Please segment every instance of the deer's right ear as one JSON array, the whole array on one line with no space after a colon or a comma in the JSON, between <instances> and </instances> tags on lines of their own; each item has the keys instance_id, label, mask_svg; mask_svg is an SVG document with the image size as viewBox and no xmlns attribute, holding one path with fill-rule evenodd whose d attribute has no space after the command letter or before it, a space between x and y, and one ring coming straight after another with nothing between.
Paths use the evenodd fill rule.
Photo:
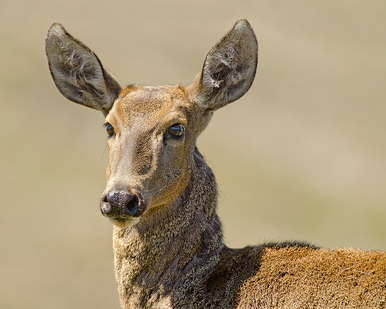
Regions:
<instances>
[{"instance_id":1,"label":"deer's right ear","mask_svg":"<svg viewBox=\"0 0 386 309\"><path fill-rule=\"evenodd\" d=\"M258 45L257 40L252 28L246 19L240 19L234 25L230 31L211 49L206 58L201 72L190 86L187 87L197 103L204 109L208 111L214 111L236 100L245 94L249 89L253 82L256 73L258 53Z\"/></svg>"},{"instance_id":2,"label":"deer's right ear","mask_svg":"<svg viewBox=\"0 0 386 309\"><path fill-rule=\"evenodd\" d=\"M122 88L118 81L108 72L103 67L99 59L86 45L74 38L66 31L62 25L54 22L48 30L46 40L46 53L51 74L54 81L60 92L68 99L72 101L101 111L106 115L119 95Z\"/></svg>"}]
</instances>

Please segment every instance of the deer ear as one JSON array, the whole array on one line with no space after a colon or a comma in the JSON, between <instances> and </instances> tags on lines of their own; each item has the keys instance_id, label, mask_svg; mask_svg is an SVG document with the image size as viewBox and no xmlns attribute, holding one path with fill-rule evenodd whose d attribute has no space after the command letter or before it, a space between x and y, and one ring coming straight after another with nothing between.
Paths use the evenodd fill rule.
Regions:
<instances>
[{"instance_id":1,"label":"deer ear","mask_svg":"<svg viewBox=\"0 0 386 309\"><path fill-rule=\"evenodd\" d=\"M64 28L61 24L55 23L49 28L46 39L46 53L51 74L54 81L60 92L68 99L72 101L101 111L106 115L121 91L121 86L117 80L108 72L103 67L97 56L84 44L71 36Z\"/></svg>"},{"instance_id":2,"label":"deer ear","mask_svg":"<svg viewBox=\"0 0 386 309\"><path fill-rule=\"evenodd\" d=\"M258 46L257 40L252 28L246 19L241 19L236 22L231 30L211 49L206 58L201 72L191 86L197 101L201 106L207 110L215 110L224 106L236 100L245 94L249 89L253 82L255 75L257 66Z\"/></svg>"}]
</instances>

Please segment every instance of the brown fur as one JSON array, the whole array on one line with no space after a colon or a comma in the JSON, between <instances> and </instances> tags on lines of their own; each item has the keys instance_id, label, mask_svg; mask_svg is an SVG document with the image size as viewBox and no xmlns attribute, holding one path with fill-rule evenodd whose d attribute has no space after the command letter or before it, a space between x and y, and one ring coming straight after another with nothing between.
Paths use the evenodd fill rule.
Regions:
<instances>
[{"instance_id":1,"label":"brown fur","mask_svg":"<svg viewBox=\"0 0 386 309\"><path fill-rule=\"evenodd\" d=\"M121 207L121 202L115 204L107 198L109 192L138 198L138 211L133 215L121 215L109 216L114 225L113 247L115 271L122 308L343 308L384 308L386 300L386 253L351 249L324 250L305 243L294 242L272 243L240 249L228 249L223 242L221 224L216 212L217 188L215 177L196 147L196 139L207 126L214 111L237 99L247 92L253 81L257 64L257 43L252 29L246 20L239 20L234 26L212 49L207 56L201 72L190 86L121 86L90 49L67 33L61 25L53 24L47 33L46 50L51 74L61 93L72 101L102 111L110 131L109 146L109 162L106 173L107 186L101 200L101 212L108 217L105 206ZM174 124L181 124L185 130L181 138L169 138L167 132Z\"/></svg>"}]
</instances>

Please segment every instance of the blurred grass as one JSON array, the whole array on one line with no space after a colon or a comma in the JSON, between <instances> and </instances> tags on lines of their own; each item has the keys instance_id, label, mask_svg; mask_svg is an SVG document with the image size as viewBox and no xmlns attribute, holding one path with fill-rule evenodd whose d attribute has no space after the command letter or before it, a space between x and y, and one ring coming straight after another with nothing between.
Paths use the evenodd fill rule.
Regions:
<instances>
[{"instance_id":1,"label":"blurred grass","mask_svg":"<svg viewBox=\"0 0 386 309\"><path fill-rule=\"evenodd\" d=\"M238 247L270 240L296 239L309 241L325 247L352 246L368 249L386 249L386 159L386 87L386 36L385 3L381 1L277 1L142 1L12 1L0 1L0 99L3 133L0 137L1 152L0 169L1 206L0 227L0 308L119 308L113 270L110 224L99 215L98 202L104 187L104 170L108 161L102 115L66 101L53 86L44 55L44 35L52 21L62 22L69 32L87 44L122 83L158 84L167 83L189 84L200 69L207 52L238 18L247 17L259 38L259 67L254 85L246 96L216 113L210 126L201 136L198 145L215 171L221 191L219 212L224 224L226 241L229 246Z\"/></svg>"}]
</instances>

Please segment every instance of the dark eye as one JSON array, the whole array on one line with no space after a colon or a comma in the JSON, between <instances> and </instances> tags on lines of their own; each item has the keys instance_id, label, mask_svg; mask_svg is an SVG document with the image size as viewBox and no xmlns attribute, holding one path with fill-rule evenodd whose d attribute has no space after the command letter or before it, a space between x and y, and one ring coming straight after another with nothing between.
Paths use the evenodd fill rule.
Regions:
<instances>
[{"instance_id":1,"label":"dark eye","mask_svg":"<svg viewBox=\"0 0 386 309\"><path fill-rule=\"evenodd\" d=\"M182 137L184 133L184 127L183 125L178 123L173 125L168 129L166 134L166 138L172 138L177 139Z\"/></svg>"},{"instance_id":2,"label":"dark eye","mask_svg":"<svg viewBox=\"0 0 386 309\"><path fill-rule=\"evenodd\" d=\"M109 138L111 137L115 134L114 127L109 123L108 122L105 126L106 130L107 133Z\"/></svg>"}]
</instances>

